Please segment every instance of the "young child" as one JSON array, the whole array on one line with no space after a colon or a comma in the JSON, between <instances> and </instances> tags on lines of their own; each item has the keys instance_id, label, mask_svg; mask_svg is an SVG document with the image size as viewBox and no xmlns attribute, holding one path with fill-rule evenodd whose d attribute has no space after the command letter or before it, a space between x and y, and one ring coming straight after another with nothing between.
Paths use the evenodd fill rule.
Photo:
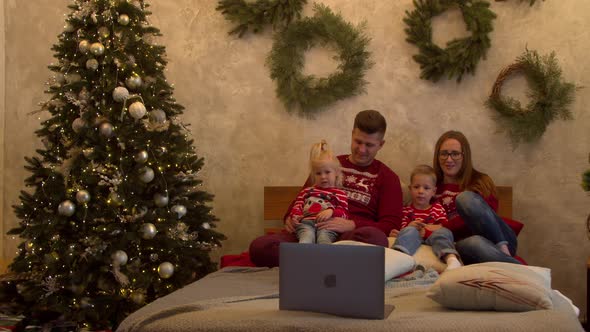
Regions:
<instances>
[{"instance_id":1,"label":"young child","mask_svg":"<svg viewBox=\"0 0 590 332\"><path fill-rule=\"evenodd\" d=\"M409 255L413 255L422 243L432 246L433 251L437 257L446 262L447 266L446 270L450 270L461 266L454 244L454 240L452 232L443 226L448 222L445 210L439 203L430 204L436 192L437 177L433 168L427 165L419 165L413 171L410 178L410 183L409 187L413 203L403 208L403 213L401 231L393 230L389 236L397 236L393 248Z\"/></svg>"},{"instance_id":2,"label":"young child","mask_svg":"<svg viewBox=\"0 0 590 332\"><path fill-rule=\"evenodd\" d=\"M338 233L328 230L317 229L316 222L321 222L326 221L333 217L338 217L347 218L348 210L348 203L346 191L338 188L342 186L342 178L339 161L328 146L324 139L319 143L312 144L310 155L310 177L312 186L305 188L299 193L291 210L290 215L293 219L300 222L296 228L296 232L300 243L315 243L328 244L333 242L338 238Z\"/></svg>"}]
</instances>

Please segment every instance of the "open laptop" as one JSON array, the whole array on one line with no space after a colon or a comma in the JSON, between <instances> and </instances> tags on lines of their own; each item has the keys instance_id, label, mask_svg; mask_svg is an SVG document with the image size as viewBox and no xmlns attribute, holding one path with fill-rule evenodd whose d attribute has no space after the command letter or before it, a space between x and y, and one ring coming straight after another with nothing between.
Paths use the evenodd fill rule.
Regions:
<instances>
[{"instance_id":1,"label":"open laptop","mask_svg":"<svg viewBox=\"0 0 590 332\"><path fill-rule=\"evenodd\" d=\"M350 317L372 319L385 319L393 309L393 306L384 306L384 247L375 246L333 245L288 243L280 243L279 291L279 310L296 310L318 312Z\"/></svg>"}]
</instances>

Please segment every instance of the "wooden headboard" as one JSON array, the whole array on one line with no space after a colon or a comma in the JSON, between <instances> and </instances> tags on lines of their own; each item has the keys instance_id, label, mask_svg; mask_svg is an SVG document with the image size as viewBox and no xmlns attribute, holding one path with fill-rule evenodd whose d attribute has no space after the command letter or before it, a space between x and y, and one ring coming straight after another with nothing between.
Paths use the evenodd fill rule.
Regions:
<instances>
[{"instance_id":1,"label":"wooden headboard","mask_svg":"<svg viewBox=\"0 0 590 332\"><path fill-rule=\"evenodd\" d=\"M301 189L301 186L266 186L264 189L264 208L265 234L277 232L282 228L282 220L290 204L295 198ZM499 205L498 214L505 217L512 218L512 187L508 186L497 186Z\"/></svg>"}]
</instances>

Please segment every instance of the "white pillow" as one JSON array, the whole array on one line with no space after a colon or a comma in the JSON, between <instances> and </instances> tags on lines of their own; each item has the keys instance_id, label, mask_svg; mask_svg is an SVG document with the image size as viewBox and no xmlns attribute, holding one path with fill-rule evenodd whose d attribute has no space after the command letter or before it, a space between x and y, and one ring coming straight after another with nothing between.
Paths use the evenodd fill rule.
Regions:
<instances>
[{"instance_id":1,"label":"white pillow","mask_svg":"<svg viewBox=\"0 0 590 332\"><path fill-rule=\"evenodd\" d=\"M451 309L472 310L524 311L553 308L551 293L550 282L543 273L538 273L544 268L532 268L517 264L490 262L465 266L444 272L428 292L427 296L444 306Z\"/></svg>"},{"instance_id":2,"label":"white pillow","mask_svg":"<svg viewBox=\"0 0 590 332\"><path fill-rule=\"evenodd\" d=\"M415 262L413 257L401 252L389 248L385 248L385 281L389 280L412 270L415 266ZM338 245L359 245L374 246L371 244L348 240L334 242L333 244Z\"/></svg>"},{"instance_id":3,"label":"white pillow","mask_svg":"<svg viewBox=\"0 0 590 332\"><path fill-rule=\"evenodd\" d=\"M446 269L447 265L436 256L433 251L431 246L423 244L419 248L413 256L416 264L421 265L427 268L432 268L438 272L441 273ZM392 247L397 237L389 237L388 240L390 249Z\"/></svg>"}]
</instances>

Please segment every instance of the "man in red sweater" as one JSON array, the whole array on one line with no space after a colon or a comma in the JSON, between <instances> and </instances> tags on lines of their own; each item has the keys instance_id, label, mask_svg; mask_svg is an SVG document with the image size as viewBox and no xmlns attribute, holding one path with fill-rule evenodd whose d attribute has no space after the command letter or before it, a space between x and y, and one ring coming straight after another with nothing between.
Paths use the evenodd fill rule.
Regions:
<instances>
[{"instance_id":1,"label":"man in red sweater","mask_svg":"<svg viewBox=\"0 0 590 332\"><path fill-rule=\"evenodd\" d=\"M349 208L349 219L335 217L323 222L319 222L315 225L320 229L331 230L340 234L340 240L353 240L388 247L387 235L391 230L400 228L402 215L402 192L399 177L387 166L375 158L379 150L383 147L386 128L386 119L376 110L366 110L358 113L355 118L351 142L351 154L338 156L343 174L343 188L347 193ZM285 228L282 233L262 236L256 239L251 243L249 252L251 261L258 266L274 267L279 265L279 245L283 242L298 242L295 233L296 221L286 216L285 221Z\"/></svg>"}]
</instances>

